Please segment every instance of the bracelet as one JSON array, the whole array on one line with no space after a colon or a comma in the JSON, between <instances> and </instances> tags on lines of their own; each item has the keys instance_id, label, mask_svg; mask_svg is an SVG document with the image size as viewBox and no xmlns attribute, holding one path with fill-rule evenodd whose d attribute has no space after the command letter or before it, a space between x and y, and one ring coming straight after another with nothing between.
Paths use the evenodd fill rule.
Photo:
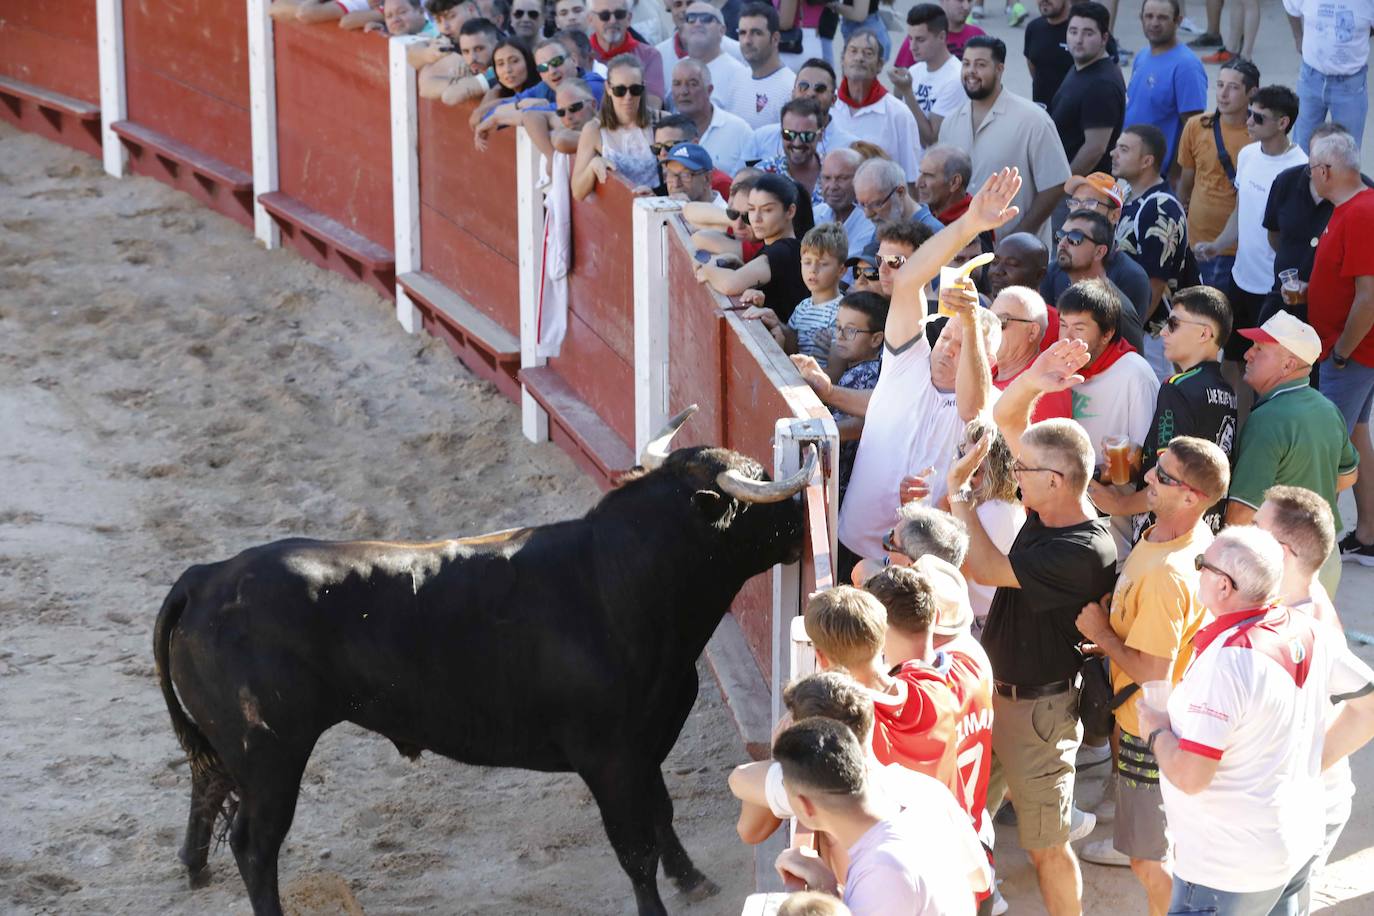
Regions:
<instances>
[{"instance_id":1,"label":"bracelet","mask_svg":"<svg viewBox=\"0 0 1374 916\"><path fill-rule=\"evenodd\" d=\"M1169 726L1163 726L1152 731L1147 739L1147 748L1149 752L1153 754L1155 742L1158 736L1162 733L1170 730Z\"/></svg>"}]
</instances>

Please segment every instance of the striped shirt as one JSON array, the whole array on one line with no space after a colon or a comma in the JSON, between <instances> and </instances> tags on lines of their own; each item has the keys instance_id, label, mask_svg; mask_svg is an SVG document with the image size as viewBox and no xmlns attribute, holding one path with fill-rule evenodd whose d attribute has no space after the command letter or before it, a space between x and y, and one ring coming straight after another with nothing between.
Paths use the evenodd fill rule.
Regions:
<instances>
[{"instance_id":1,"label":"striped shirt","mask_svg":"<svg viewBox=\"0 0 1374 916\"><path fill-rule=\"evenodd\" d=\"M843 296L837 296L830 300L816 304L810 296L799 303L789 318L787 324L798 334L798 352L814 357L823 368L827 365L828 351L817 346L814 342L817 332L835 327L839 304Z\"/></svg>"}]
</instances>

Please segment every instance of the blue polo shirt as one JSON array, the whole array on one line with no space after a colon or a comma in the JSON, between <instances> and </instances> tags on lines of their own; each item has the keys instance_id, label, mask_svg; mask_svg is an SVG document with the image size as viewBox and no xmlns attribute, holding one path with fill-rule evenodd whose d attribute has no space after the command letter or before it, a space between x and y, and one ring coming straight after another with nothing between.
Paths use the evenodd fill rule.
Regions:
<instances>
[{"instance_id":1,"label":"blue polo shirt","mask_svg":"<svg viewBox=\"0 0 1374 916\"><path fill-rule=\"evenodd\" d=\"M1180 115L1184 112L1205 110L1208 96L1208 79L1203 65L1197 55L1182 43L1157 56L1147 47L1138 52L1133 62L1123 126L1147 123L1156 126L1163 132L1167 143L1166 162L1160 172L1166 174L1172 163L1183 126Z\"/></svg>"},{"instance_id":2,"label":"blue polo shirt","mask_svg":"<svg viewBox=\"0 0 1374 916\"><path fill-rule=\"evenodd\" d=\"M517 102L526 99L537 99L545 101L552 105L555 101L555 91L541 80L539 84L535 86L516 94L512 99ZM598 105L600 105L604 94L605 78L595 73L580 73L579 77L585 82L592 93Z\"/></svg>"}]
</instances>

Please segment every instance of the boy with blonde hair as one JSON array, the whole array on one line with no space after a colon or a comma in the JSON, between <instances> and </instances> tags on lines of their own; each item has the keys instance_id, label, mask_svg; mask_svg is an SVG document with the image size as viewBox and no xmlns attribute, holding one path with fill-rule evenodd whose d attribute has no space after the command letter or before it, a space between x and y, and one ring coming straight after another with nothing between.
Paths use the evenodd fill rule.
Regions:
<instances>
[{"instance_id":1,"label":"boy with blonde hair","mask_svg":"<svg viewBox=\"0 0 1374 916\"><path fill-rule=\"evenodd\" d=\"M845 272L848 249L848 238L841 224L831 222L816 225L803 236L801 243L801 270L803 281L812 295L798 304L786 323L781 322L776 313L765 305L761 291L751 290L741 296L741 302L752 306L743 313L743 317L761 320L785 352L789 354L800 353L814 357L823 369L826 365L841 298L839 283Z\"/></svg>"}]
</instances>

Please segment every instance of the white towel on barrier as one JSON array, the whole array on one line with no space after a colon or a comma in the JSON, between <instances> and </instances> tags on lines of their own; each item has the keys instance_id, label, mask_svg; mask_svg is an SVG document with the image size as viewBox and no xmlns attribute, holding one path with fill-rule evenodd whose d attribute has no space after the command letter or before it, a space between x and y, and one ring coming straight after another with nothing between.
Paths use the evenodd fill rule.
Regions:
<instances>
[{"instance_id":1,"label":"white towel on barrier","mask_svg":"<svg viewBox=\"0 0 1374 916\"><path fill-rule=\"evenodd\" d=\"M538 319L539 330L537 355L542 358L558 357L567 328L569 272L572 254L571 234L572 208L570 185L572 158L568 153L554 153L552 176L545 198L545 218L543 238L543 251Z\"/></svg>"}]
</instances>

